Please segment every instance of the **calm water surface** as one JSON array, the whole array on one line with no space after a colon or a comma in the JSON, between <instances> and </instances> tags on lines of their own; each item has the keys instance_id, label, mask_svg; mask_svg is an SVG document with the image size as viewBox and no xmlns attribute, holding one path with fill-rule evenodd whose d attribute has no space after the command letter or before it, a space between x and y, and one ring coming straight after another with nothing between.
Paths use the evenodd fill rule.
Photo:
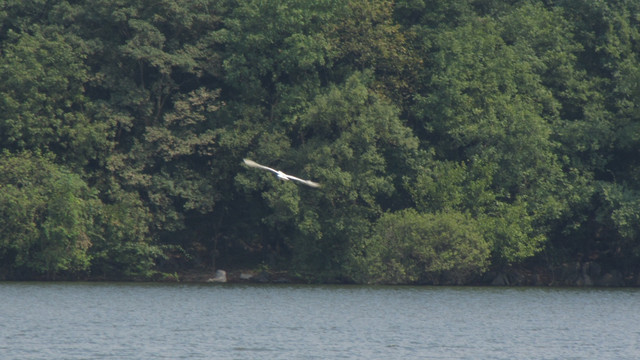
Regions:
<instances>
[{"instance_id":1,"label":"calm water surface","mask_svg":"<svg viewBox=\"0 0 640 360\"><path fill-rule=\"evenodd\" d=\"M531 288L279 286L87 283L0 283L0 359L636 359L640 358L640 289L565 289Z\"/></svg>"}]
</instances>

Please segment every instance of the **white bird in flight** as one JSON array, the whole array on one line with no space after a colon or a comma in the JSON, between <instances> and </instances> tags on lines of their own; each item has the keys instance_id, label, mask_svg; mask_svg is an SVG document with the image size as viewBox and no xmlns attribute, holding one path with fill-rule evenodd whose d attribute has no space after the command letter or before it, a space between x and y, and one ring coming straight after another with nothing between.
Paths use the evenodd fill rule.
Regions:
<instances>
[{"instance_id":1,"label":"white bird in flight","mask_svg":"<svg viewBox=\"0 0 640 360\"><path fill-rule=\"evenodd\" d=\"M321 186L320 184L309 180L300 179L300 178L286 174L283 172L257 163L251 160L247 159L243 159L244 163L248 166L252 167L259 168L270 171L275 173L279 179L286 181L290 180L294 180L302 183L309 186L317 188Z\"/></svg>"}]
</instances>

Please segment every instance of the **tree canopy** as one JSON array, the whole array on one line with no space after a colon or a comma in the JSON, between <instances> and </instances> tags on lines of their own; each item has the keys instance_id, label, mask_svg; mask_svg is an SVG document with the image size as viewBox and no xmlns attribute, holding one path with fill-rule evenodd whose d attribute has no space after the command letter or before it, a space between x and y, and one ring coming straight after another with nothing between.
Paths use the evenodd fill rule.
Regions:
<instances>
[{"instance_id":1,"label":"tree canopy","mask_svg":"<svg viewBox=\"0 0 640 360\"><path fill-rule=\"evenodd\" d=\"M290 271L308 280L397 283L469 283L488 271L516 266L550 266L565 262L594 260L625 273L636 273L640 252L640 4L636 1L458 0L454 1L290 0L113 1L7 0L0 5L0 279L51 278L157 279L181 271L203 268L267 268ZM323 184L319 189L302 187L241 165L244 157Z\"/></svg>"}]
</instances>

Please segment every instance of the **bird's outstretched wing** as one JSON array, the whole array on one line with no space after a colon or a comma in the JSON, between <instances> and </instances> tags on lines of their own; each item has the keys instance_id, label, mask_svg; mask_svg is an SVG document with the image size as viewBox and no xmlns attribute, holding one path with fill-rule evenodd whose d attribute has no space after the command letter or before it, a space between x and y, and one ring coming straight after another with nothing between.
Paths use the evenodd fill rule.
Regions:
<instances>
[{"instance_id":1,"label":"bird's outstretched wing","mask_svg":"<svg viewBox=\"0 0 640 360\"><path fill-rule=\"evenodd\" d=\"M278 174L278 171L274 169L257 163L251 160L247 159L243 159L244 163L248 166L268 170L277 174Z\"/></svg>"},{"instance_id":2,"label":"bird's outstretched wing","mask_svg":"<svg viewBox=\"0 0 640 360\"><path fill-rule=\"evenodd\" d=\"M282 172L266 166L257 163L251 160L247 159L243 159L244 163L248 166L252 167L259 168L273 172L278 175L278 177L284 180L294 180L302 183L308 186L317 188L321 186L320 184L309 180L305 180L297 177L286 174Z\"/></svg>"},{"instance_id":3,"label":"bird's outstretched wing","mask_svg":"<svg viewBox=\"0 0 640 360\"><path fill-rule=\"evenodd\" d=\"M316 188L320 187L320 184L312 181L310 180L306 180L298 178L294 176L289 175L285 175L291 180L294 180L302 183L312 187L316 187Z\"/></svg>"}]
</instances>

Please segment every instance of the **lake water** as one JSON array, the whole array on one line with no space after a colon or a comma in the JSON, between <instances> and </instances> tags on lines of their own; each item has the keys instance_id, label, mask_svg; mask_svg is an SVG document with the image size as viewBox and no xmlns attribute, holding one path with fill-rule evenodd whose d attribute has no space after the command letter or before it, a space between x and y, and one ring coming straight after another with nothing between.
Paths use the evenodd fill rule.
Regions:
<instances>
[{"instance_id":1,"label":"lake water","mask_svg":"<svg viewBox=\"0 0 640 360\"><path fill-rule=\"evenodd\" d=\"M640 289L573 289L537 288L307 286L105 283L0 283L0 359L636 359L640 358Z\"/></svg>"}]
</instances>

